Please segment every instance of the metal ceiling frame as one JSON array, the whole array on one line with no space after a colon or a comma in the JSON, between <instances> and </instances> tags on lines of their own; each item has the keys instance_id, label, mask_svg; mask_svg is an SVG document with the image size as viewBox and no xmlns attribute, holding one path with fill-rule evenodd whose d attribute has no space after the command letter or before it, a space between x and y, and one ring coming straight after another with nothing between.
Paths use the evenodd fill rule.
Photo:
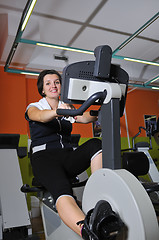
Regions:
<instances>
[{"instance_id":1,"label":"metal ceiling frame","mask_svg":"<svg viewBox=\"0 0 159 240\"><path fill-rule=\"evenodd\" d=\"M4 71L6 72L22 74L31 75L37 75L40 73L39 72L27 70L22 70L14 68L9 68L10 65L17 48L19 43L22 43L35 45L60 49L68 51L73 51L81 53L92 54L95 52L84 49L74 48L66 46L58 45L50 43L36 41L22 38L22 35L25 29L27 23L29 19L37 0L28 0L26 5L23 11L22 15L17 32L6 62L4 67ZM113 58L130 61L159 66L158 62L149 61L140 59L132 58L128 58L130 57L116 55L116 53L126 46L129 43L143 31L159 18L159 12L158 12L148 21L133 34L129 37L118 47L114 50L112 54L112 58ZM156 87L156 85L152 85L152 82L154 82L159 79L159 75L148 81L147 82L142 84L138 84L130 83L129 86L143 88L154 89L158 89L159 91L159 87ZM26 22L25 27L22 27L28 13L29 13L29 17L28 17Z\"/></svg>"}]
</instances>

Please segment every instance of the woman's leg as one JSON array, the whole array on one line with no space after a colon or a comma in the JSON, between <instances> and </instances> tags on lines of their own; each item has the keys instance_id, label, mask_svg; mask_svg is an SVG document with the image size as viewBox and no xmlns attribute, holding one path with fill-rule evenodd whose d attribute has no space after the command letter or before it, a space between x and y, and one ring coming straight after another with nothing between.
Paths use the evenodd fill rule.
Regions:
<instances>
[{"instance_id":1,"label":"woman's leg","mask_svg":"<svg viewBox=\"0 0 159 240\"><path fill-rule=\"evenodd\" d=\"M82 146L78 149L71 153L68 157L71 161L65 161L66 165L65 164L65 169L67 170L70 175L78 174L88 168L90 163L90 158L91 160L91 171L92 173L101 168L102 168L102 158L101 145L101 141L98 139L95 139L91 140ZM56 202L56 207L60 217L64 223L80 236L81 236L81 226L76 223L85 219L85 215L76 203L76 202L72 196L66 195L60 195L62 196L58 198Z\"/></svg>"},{"instance_id":2,"label":"woman's leg","mask_svg":"<svg viewBox=\"0 0 159 240\"><path fill-rule=\"evenodd\" d=\"M102 168L102 143L100 139L94 138L95 139L91 139L86 142L78 147L77 149L71 152L70 153L66 159L64 159L63 164L67 173L71 176L73 177L78 175L83 172L88 168L89 168L91 164L91 171L92 173L97 170L101 168ZM68 159L69 159L69 161L67 160Z\"/></svg>"},{"instance_id":3,"label":"woman's leg","mask_svg":"<svg viewBox=\"0 0 159 240\"><path fill-rule=\"evenodd\" d=\"M81 221L85 219L85 216L81 209L80 209L76 203L76 202L72 196L62 196L58 198L56 203L56 207L60 217L64 223L80 236L81 236L81 225L77 225L77 222ZM92 159L91 164L91 171L92 173L101 168L102 168L102 152L101 152L98 154Z\"/></svg>"},{"instance_id":4,"label":"woman's leg","mask_svg":"<svg viewBox=\"0 0 159 240\"><path fill-rule=\"evenodd\" d=\"M92 159L91 164L91 173L93 173L97 170L102 168L102 152L101 152L98 154Z\"/></svg>"},{"instance_id":5,"label":"woman's leg","mask_svg":"<svg viewBox=\"0 0 159 240\"><path fill-rule=\"evenodd\" d=\"M60 217L66 225L72 229L75 232L79 235L81 236L81 226L76 224L79 221L84 220L85 216L81 209L78 206L75 201L73 197L69 196L62 196L57 199L56 206L58 213Z\"/></svg>"},{"instance_id":6,"label":"woman's leg","mask_svg":"<svg viewBox=\"0 0 159 240\"><path fill-rule=\"evenodd\" d=\"M58 212L60 217L67 226L69 227L79 235L81 236L81 226L76 224L79 221L84 220L85 216L81 209L78 206L75 201L73 197L69 196L62 196L57 199L56 206ZM91 164L91 171L92 173L101 168L102 168L102 152L101 152L98 154L92 159Z\"/></svg>"}]
</instances>

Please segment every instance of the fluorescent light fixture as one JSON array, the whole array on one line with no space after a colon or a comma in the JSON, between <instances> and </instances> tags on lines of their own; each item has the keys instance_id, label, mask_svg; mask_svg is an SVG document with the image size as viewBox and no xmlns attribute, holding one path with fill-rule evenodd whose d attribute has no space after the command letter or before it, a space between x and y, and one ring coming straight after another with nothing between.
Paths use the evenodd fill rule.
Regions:
<instances>
[{"instance_id":1,"label":"fluorescent light fixture","mask_svg":"<svg viewBox=\"0 0 159 240\"><path fill-rule=\"evenodd\" d=\"M151 79L151 83L155 82L155 81L159 80L159 76L157 77L152 80Z\"/></svg>"},{"instance_id":2,"label":"fluorescent light fixture","mask_svg":"<svg viewBox=\"0 0 159 240\"><path fill-rule=\"evenodd\" d=\"M87 54L94 55L94 51L83 49L69 47L60 45L54 44L43 42L39 42L32 40L22 38L21 37L20 42L28 44L33 44L39 46L53 48L63 50L76 52L81 53ZM131 61L139 63L147 64L152 65L159 66L159 63L145 60L132 58L123 56L116 55L112 55L112 59L113 58L124 60Z\"/></svg>"},{"instance_id":3,"label":"fluorescent light fixture","mask_svg":"<svg viewBox=\"0 0 159 240\"><path fill-rule=\"evenodd\" d=\"M37 0L32 0L32 2L30 6L26 16L22 25L21 30L22 31L24 31L25 28L29 19L35 5Z\"/></svg>"},{"instance_id":4,"label":"fluorescent light fixture","mask_svg":"<svg viewBox=\"0 0 159 240\"><path fill-rule=\"evenodd\" d=\"M152 65L157 66L159 66L159 63L153 62L150 61L137 59L124 57L124 60L129 61L140 63Z\"/></svg>"},{"instance_id":5,"label":"fluorescent light fixture","mask_svg":"<svg viewBox=\"0 0 159 240\"><path fill-rule=\"evenodd\" d=\"M62 50L71 51L81 53L89 54L94 55L94 52L93 51L78 49L79 48L74 48L63 46L51 44L38 43L37 41L36 45L44 47L54 48Z\"/></svg>"},{"instance_id":6,"label":"fluorescent light fixture","mask_svg":"<svg viewBox=\"0 0 159 240\"><path fill-rule=\"evenodd\" d=\"M157 90L159 90L159 87L152 87L152 89Z\"/></svg>"},{"instance_id":7,"label":"fluorescent light fixture","mask_svg":"<svg viewBox=\"0 0 159 240\"><path fill-rule=\"evenodd\" d=\"M159 76L157 76L152 79L145 82L144 85L146 86L158 80L159 80Z\"/></svg>"},{"instance_id":8,"label":"fluorescent light fixture","mask_svg":"<svg viewBox=\"0 0 159 240\"><path fill-rule=\"evenodd\" d=\"M117 49L113 51L113 55L114 55L120 50L123 48L131 41L135 38L143 31L148 27L151 25L149 24L151 24L159 18L159 12L156 13L158 14L156 14L148 21L133 34L129 37L117 48L115 48Z\"/></svg>"},{"instance_id":9,"label":"fluorescent light fixture","mask_svg":"<svg viewBox=\"0 0 159 240\"><path fill-rule=\"evenodd\" d=\"M20 74L28 75L37 76L39 75L39 73L35 73L27 72L20 72Z\"/></svg>"},{"instance_id":10,"label":"fluorescent light fixture","mask_svg":"<svg viewBox=\"0 0 159 240\"><path fill-rule=\"evenodd\" d=\"M7 72L19 74L29 75L38 76L40 72L36 72L28 70L26 70L20 69L22 70L13 68L9 68L5 71Z\"/></svg>"}]
</instances>

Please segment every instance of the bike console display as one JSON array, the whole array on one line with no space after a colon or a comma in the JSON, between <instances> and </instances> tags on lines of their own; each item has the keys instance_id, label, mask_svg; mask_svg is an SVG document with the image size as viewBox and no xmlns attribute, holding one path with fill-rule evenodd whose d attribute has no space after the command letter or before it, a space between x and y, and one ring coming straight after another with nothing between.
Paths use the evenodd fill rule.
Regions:
<instances>
[{"instance_id":1,"label":"bike console display","mask_svg":"<svg viewBox=\"0 0 159 240\"><path fill-rule=\"evenodd\" d=\"M124 86L122 92L122 96L120 99L120 116L124 115L123 114L125 103L129 77L126 71L125 71L118 65L111 64L112 51L110 47L106 45L102 46L98 46L94 51L95 61L84 61L71 64L65 67L63 71L62 78L61 100L66 103L73 104L82 104L93 94L98 92L107 91L107 96L109 93L112 98L118 98L118 86L120 85ZM99 106L101 103L99 100L94 103L94 105L98 104Z\"/></svg>"}]
</instances>

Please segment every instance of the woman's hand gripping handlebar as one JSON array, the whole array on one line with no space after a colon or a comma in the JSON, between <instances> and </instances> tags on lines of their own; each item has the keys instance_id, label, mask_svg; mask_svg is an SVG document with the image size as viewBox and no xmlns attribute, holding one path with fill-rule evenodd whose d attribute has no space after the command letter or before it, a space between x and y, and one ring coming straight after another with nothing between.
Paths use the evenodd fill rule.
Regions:
<instances>
[{"instance_id":1,"label":"woman's hand gripping handlebar","mask_svg":"<svg viewBox=\"0 0 159 240\"><path fill-rule=\"evenodd\" d=\"M56 112L58 115L69 116L74 116L72 117L76 116L83 115L83 114L89 107L95 103L95 101L100 100L98 101L102 106L102 104L106 97L106 91L102 91L104 92L99 92L95 93L88 98L81 106L79 109L62 109L58 108L56 111Z\"/></svg>"}]
</instances>

